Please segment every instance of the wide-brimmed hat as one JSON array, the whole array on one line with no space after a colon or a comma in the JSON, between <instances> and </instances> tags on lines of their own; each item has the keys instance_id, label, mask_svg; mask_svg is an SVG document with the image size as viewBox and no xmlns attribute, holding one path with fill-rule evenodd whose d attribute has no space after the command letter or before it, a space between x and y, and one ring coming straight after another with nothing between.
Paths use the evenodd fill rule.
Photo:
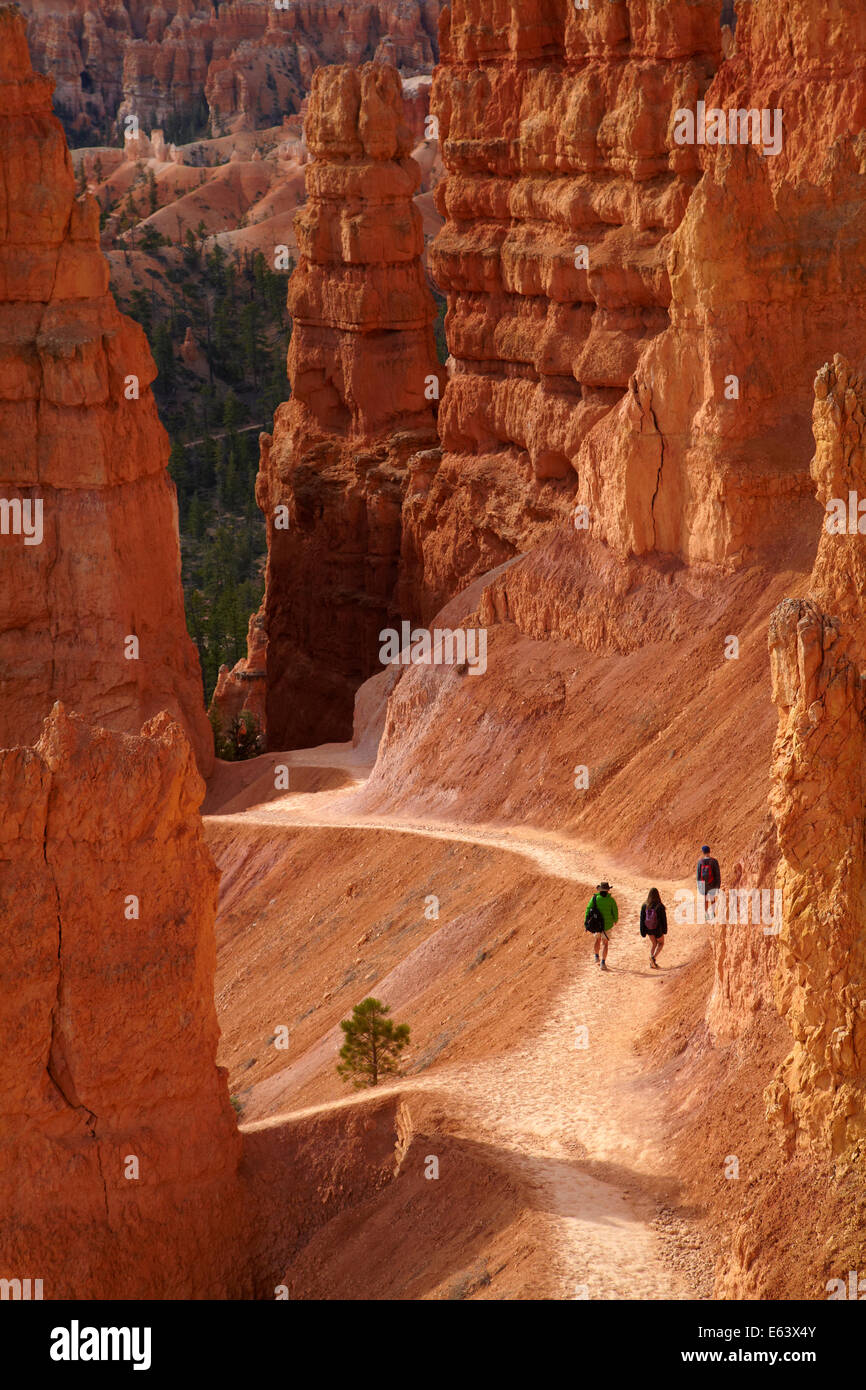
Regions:
<instances>
[{"instance_id":1,"label":"wide-brimmed hat","mask_svg":"<svg viewBox=\"0 0 866 1390\"><path fill-rule=\"evenodd\" d=\"M611 886L607 881L603 881L597 885L597 891L610 890Z\"/></svg>"}]
</instances>

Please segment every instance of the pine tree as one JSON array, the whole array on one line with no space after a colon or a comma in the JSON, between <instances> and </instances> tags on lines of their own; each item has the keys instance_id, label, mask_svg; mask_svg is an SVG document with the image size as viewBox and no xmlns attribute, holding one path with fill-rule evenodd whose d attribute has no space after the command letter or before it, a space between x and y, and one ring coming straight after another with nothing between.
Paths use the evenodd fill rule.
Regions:
<instances>
[{"instance_id":1,"label":"pine tree","mask_svg":"<svg viewBox=\"0 0 866 1390\"><path fill-rule=\"evenodd\" d=\"M341 1063L336 1068L344 1080L351 1080L356 1089L377 1085L381 1076L397 1073L400 1055L409 1042L410 1030L407 1024L397 1025L388 1017L391 1008L375 998L369 997L354 1007L352 1017L339 1023L347 1039L340 1050Z\"/></svg>"},{"instance_id":2,"label":"pine tree","mask_svg":"<svg viewBox=\"0 0 866 1390\"><path fill-rule=\"evenodd\" d=\"M231 387L227 392L223 403L222 422L225 429L230 432L234 432L239 424L242 413L241 405Z\"/></svg>"},{"instance_id":3,"label":"pine tree","mask_svg":"<svg viewBox=\"0 0 866 1390\"><path fill-rule=\"evenodd\" d=\"M175 363L170 332L165 323L161 323L156 326L152 344L152 351L158 374L158 388L168 394L173 388L175 383Z\"/></svg>"},{"instance_id":4,"label":"pine tree","mask_svg":"<svg viewBox=\"0 0 866 1390\"><path fill-rule=\"evenodd\" d=\"M194 494L191 500L187 517L187 526L189 531L195 539L202 540L205 534L206 522L203 505L198 494Z\"/></svg>"}]
</instances>

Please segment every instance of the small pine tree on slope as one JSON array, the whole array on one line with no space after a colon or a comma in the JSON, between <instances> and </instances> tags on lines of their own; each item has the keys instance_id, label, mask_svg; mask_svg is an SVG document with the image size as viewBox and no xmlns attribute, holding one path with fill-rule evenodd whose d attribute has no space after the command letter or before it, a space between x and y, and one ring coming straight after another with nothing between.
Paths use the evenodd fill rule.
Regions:
<instances>
[{"instance_id":1,"label":"small pine tree on slope","mask_svg":"<svg viewBox=\"0 0 866 1390\"><path fill-rule=\"evenodd\" d=\"M409 1042L410 1028L405 1024L396 1025L389 1017L390 1008L375 998L369 997L354 1007L351 1019L341 1020L340 1026L346 1037L339 1054L342 1060L337 1069L344 1080L351 1080L355 1087L375 1086L383 1075L397 1074L400 1054Z\"/></svg>"}]
</instances>

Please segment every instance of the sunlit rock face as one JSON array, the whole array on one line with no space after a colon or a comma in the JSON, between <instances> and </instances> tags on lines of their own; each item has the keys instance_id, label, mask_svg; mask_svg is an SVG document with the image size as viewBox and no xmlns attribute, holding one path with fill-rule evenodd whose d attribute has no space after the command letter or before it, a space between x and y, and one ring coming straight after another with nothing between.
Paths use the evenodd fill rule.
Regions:
<instances>
[{"instance_id":1,"label":"sunlit rock face","mask_svg":"<svg viewBox=\"0 0 866 1390\"><path fill-rule=\"evenodd\" d=\"M858 512L858 499L866 504L866 381L839 355L819 372L815 385L813 477L826 517L807 597L782 604L773 614L769 639L779 725L774 754L771 801L782 857L778 880L785 904L776 985L777 1007L790 1024L795 1046L768 1091L769 1114L782 1125L789 1147L802 1142L836 1158L861 1156L866 1135L866 1071L863 1060L866 1043L866 948L863 927L866 911L864 796L866 789L866 562L863 549L866 516Z\"/></svg>"},{"instance_id":2,"label":"sunlit rock face","mask_svg":"<svg viewBox=\"0 0 866 1390\"><path fill-rule=\"evenodd\" d=\"M168 444L150 389L155 369L143 330L118 312L108 286L108 267L98 245L98 207L92 199L78 200L63 130L51 110L51 79L32 73L21 14L10 8L0 10L0 494L11 510L0 519L3 581L0 597L0 746L34 742L55 699L115 731L138 732L144 720L165 709L183 724L204 772L212 766L212 740L204 712L199 662L184 621L175 489L167 474Z\"/></svg>"},{"instance_id":3,"label":"sunlit rock face","mask_svg":"<svg viewBox=\"0 0 866 1390\"><path fill-rule=\"evenodd\" d=\"M95 727L56 704L36 745L0 749L3 877L0 893L3 939L0 999L4 1043L0 1100L0 1265L5 1275L41 1278L45 1298L242 1297L246 1262L237 1173L241 1143L223 1072L215 1064L218 1033L213 992L218 874L205 844L198 809L205 789L182 729L162 713L132 736Z\"/></svg>"}]
</instances>

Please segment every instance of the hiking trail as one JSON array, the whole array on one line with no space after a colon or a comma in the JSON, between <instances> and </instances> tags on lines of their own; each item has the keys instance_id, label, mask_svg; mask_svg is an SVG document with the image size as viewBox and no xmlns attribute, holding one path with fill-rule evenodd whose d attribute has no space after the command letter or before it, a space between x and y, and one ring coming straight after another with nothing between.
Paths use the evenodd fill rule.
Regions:
<instances>
[{"instance_id":1,"label":"hiking trail","mask_svg":"<svg viewBox=\"0 0 866 1390\"><path fill-rule=\"evenodd\" d=\"M472 1138L499 1146L523 1180L537 1191L546 1216L552 1269L560 1299L685 1299L711 1296L712 1259L702 1233L659 1200L657 1176L670 1177L658 1116L664 1099L648 1085L632 1043L668 999L680 972L700 947L697 932L670 930L657 972L649 970L647 945L637 931L638 912L651 880L636 877L601 848L545 830L359 814L343 803L364 781L360 767L353 786L314 794L294 793L210 820L290 828L345 828L372 833L386 831L474 844L524 856L539 873L594 887L602 865L619 907L619 922L611 937L607 974L595 966L582 918L576 922L575 968L552 1006L546 1023L535 1036L492 1059L440 1066L433 1075L411 1077L411 1088L439 1092L466 1118ZM280 1098L290 1069L295 1080L315 1071L335 1049L330 1032L284 1071L268 1078L255 1087L259 1104L268 1101L286 1117ZM691 882L654 879L664 899ZM289 1113L310 1114L358 1101L344 1100ZM337 756L328 765L351 768L352 756ZM305 751L303 764L326 765ZM397 1081L379 1087L377 1093L401 1087ZM586 1045L578 1045L579 1029L586 1029Z\"/></svg>"}]
</instances>

